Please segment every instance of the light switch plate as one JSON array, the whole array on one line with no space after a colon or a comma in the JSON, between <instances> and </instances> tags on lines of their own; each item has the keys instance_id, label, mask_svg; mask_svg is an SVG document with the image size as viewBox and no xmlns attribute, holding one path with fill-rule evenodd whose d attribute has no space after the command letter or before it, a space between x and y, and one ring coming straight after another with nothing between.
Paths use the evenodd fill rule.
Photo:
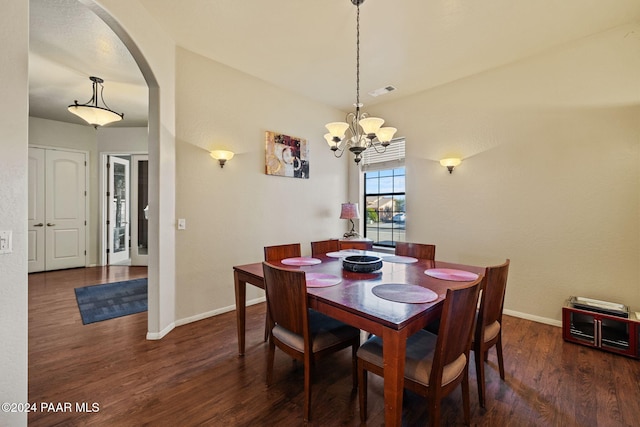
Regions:
<instances>
[{"instance_id":1,"label":"light switch plate","mask_svg":"<svg viewBox=\"0 0 640 427\"><path fill-rule=\"evenodd\" d=\"M178 219L177 227L178 225L178 230L185 230L186 228L186 219L180 218L182 219Z\"/></svg>"},{"instance_id":2,"label":"light switch plate","mask_svg":"<svg viewBox=\"0 0 640 427\"><path fill-rule=\"evenodd\" d=\"M12 253L12 231L8 230L10 231L0 231L0 254L5 254Z\"/></svg>"}]
</instances>

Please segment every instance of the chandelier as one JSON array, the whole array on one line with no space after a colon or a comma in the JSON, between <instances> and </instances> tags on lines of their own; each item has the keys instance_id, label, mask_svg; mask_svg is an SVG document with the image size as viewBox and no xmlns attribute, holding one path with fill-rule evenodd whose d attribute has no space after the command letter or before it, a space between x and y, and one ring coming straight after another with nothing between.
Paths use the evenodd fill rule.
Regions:
<instances>
[{"instance_id":1,"label":"chandelier","mask_svg":"<svg viewBox=\"0 0 640 427\"><path fill-rule=\"evenodd\" d=\"M84 104L79 104L76 99L73 104L68 106L68 111L78 116L96 128L110 123L122 120L124 116L124 113L118 113L110 109L105 102L102 93L104 88L102 84L104 80L98 77L93 77L89 77L92 82L93 92L91 99ZM100 86L100 98L104 107L98 106L98 83Z\"/></svg>"},{"instance_id":2,"label":"chandelier","mask_svg":"<svg viewBox=\"0 0 640 427\"><path fill-rule=\"evenodd\" d=\"M346 116L346 122L335 122L329 123L325 126L329 132L324 137L336 157L341 157L346 148L355 155L354 161L357 165L361 161L363 152L367 149L372 148L379 153L385 152L397 129L392 127L381 127L384 122L383 118L371 117L366 113L361 111L363 105L360 100L360 6L365 0L350 0L357 7L356 30L356 95L355 112L349 112Z\"/></svg>"}]
</instances>

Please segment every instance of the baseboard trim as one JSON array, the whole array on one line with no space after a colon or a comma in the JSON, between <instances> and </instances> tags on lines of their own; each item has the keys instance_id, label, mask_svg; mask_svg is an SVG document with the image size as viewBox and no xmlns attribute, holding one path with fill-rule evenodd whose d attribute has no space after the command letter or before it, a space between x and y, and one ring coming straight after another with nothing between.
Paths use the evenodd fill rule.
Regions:
<instances>
[{"instance_id":1,"label":"baseboard trim","mask_svg":"<svg viewBox=\"0 0 640 427\"><path fill-rule=\"evenodd\" d=\"M236 308L235 304L228 306L224 307L185 318L177 320L175 323L176 326L180 326L201 320L235 310ZM266 298L263 296L258 298L247 301L245 305L249 306L264 302L266 301Z\"/></svg>"},{"instance_id":2,"label":"baseboard trim","mask_svg":"<svg viewBox=\"0 0 640 427\"><path fill-rule=\"evenodd\" d=\"M176 322L173 322L161 331L159 332L147 332L146 339L149 340L160 340L170 332L176 327Z\"/></svg>"},{"instance_id":3,"label":"baseboard trim","mask_svg":"<svg viewBox=\"0 0 640 427\"><path fill-rule=\"evenodd\" d=\"M236 310L236 304L224 307L206 312L193 316L177 320L168 326L162 331L158 333L147 332L147 340L158 340L164 337L172 330L177 327L222 314ZM557 327L562 327L562 322L558 320L543 317L520 312L512 310L504 309L503 313L507 315ZM266 298L264 296L247 301L245 305L249 306L265 302Z\"/></svg>"},{"instance_id":4,"label":"baseboard trim","mask_svg":"<svg viewBox=\"0 0 640 427\"><path fill-rule=\"evenodd\" d=\"M507 315L524 319L529 320L536 322L558 327L562 327L562 322L559 320L542 317L516 311L504 309L503 313Z\"/></svg>"}]
</instances>

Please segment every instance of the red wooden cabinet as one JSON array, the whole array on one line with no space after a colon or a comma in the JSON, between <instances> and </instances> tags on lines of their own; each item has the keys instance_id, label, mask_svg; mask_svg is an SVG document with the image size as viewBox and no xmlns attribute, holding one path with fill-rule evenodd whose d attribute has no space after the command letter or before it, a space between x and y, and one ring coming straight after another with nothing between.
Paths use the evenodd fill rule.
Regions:
<instances>
[{"instance_id":1,"label":"red wooden cabinet","mask_svg":"<svg viewBox=\"0 0 640 427\"><path fill-rule=\"evenodd\" d=\"M638 321L635 317L635 313L631 312L629 318L620 317L577 308L568 305L563 307L562 321L563 325L563 340L572 342L635 358L640 358L640 348L639 336L640 330Z\"/></svg>"}]
</instances>

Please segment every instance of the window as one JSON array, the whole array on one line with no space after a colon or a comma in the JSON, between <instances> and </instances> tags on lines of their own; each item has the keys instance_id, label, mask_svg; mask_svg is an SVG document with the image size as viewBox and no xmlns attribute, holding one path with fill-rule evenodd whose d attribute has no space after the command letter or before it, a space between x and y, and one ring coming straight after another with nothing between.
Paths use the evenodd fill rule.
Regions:
<instances>
[{"instance_id":1,"label":"window","mask_svg":"<svg viewBox=\"0 0 640 427\"><path fill-rule=\"evenodd\" d=\"M405 241L406 206L405 183L404 150L404 140L395 140L384 153L380 154L371 149L364 151L367 155L363 157L364 184L365 228L365 237L373 240L374 244L378 246L395 247L395 243L399 241Z\"/></svg>"}]
</instances>

